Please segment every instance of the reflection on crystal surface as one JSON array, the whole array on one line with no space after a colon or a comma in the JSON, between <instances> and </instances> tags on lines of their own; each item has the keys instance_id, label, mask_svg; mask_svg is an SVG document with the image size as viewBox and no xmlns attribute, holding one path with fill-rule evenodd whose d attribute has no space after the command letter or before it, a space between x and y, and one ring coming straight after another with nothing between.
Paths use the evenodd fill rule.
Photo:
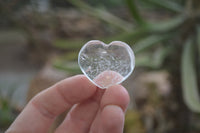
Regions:
<instances>
[{"instance_id":1,"label":"reflection on crystal surface","mask_svg":"<svg viewBox=\"0 0 200 133\"><path fill-rule=\"evenodd\" d=\"M134 68L134 55L131 49L128 45L124 43L119 41L115 41L111 43L108 45L100 41L91 41L84 45L83 47L80 51L79 56L79 64L84 74L95 84L99 87L102 88L107 88L107 86L111 86L112 85L121 83L124 80L130 75ZM111 78L107 79L106 80L106 75L107 77L109 76ZM98 78L98 83L93 80L97 81ZM100 81L101 78L101 83Z\"/></svg>"}]
</instances>

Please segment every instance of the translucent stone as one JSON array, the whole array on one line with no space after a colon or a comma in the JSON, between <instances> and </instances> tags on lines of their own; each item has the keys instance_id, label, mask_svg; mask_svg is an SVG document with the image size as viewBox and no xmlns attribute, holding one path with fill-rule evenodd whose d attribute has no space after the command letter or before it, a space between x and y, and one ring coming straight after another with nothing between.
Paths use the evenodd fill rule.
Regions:
<instances>
[{"instance_id":1,"label":"translucent stone","mask_svg":"<svg viewBox=\"0 0 200 133\"><path fill-rule=\"evenodd\" d=\"M114 41L109 44L104 44L103 42L96 40L92 40L94 41L90 41L83 46L79 53L78 62L80 67L82 71L87 77L93 83L100 88L105 89L113 85L119 84L123 82L125 79L129 77L133 70L135 65L135 58L134 54L132 50L126 43L119 41Z\"/></svg>"}]
</instances>

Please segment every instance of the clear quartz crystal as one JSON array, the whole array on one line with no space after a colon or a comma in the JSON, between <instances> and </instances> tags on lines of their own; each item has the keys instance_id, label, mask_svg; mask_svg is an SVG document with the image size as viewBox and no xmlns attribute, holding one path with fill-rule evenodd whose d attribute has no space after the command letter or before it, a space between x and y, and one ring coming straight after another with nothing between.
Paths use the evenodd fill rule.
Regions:
<instances>
[{"instance_id":1,"label":"clear quartz crystal","mask_svg":"<svg viewBox=\"0 0 200 133\"><path fill-rule=\"evenodd\" d=\"M103 89L111 86L117 84L119 84L125 80L132 72L134 68L135 64L135 59L134 54L132 50L126 43L119 41L114 41L109 44L104 44L103 42L96 40L92 41L90 41L83 46L79 53L78 63L82 71L94 84Z\"/></svg>"}]
</instances>

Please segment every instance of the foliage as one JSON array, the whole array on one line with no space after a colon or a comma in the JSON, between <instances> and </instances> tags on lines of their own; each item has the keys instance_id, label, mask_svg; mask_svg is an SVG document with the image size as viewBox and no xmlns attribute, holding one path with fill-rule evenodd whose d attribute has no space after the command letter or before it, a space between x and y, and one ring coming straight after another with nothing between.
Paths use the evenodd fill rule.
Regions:
<instances>
[{"instance_id":1,"label":"foliage","mask_svg":"<svg viewBox=\"0 0 200 133\"><path fill-rule=\"evenodd\" d=\"M141 119L141 115L138 111L128 110L126 113L125 119L125 123L126 123L124 128L124 132L127 133L133 133L135 132L140 133L144 133L146 132L143 124L142 123Z\"/></svg>"},{"instance_id":2,"label":"foliage","mask_svg":"<svg viewBox=\"0 0 200 133\"><path fill-rule=\"evenodd\" d=\"M200 75L200 18L200 0L120 0L112 0L108 1L104 0L100 2L96 0L62 0L61 4L67 3L65 7L69 7L68 2L69 3L83 12L92 16L117 29L117 35L111 37L97 38L107 43L108 43L114 40L119 40L127 42L133 49L136 55L136 66L141 66L156 69L163 67L173 69L173 71L181 71L181 77L177 77L173 72L175 78L181 78L182 82L182 95L185 103L191 111L200 113L200 101L199 97ZM25 16L20 20L25 20L24 23L17 23L14 17L21 6L25 6L28 2L24 0L17 0L13 2L8 1L0 2L0 17L2 18L0 21L2 27L13 25L24 27L24 28L30 36L34 44L39 49L41 46L38 41L33 40L38 37L36 35L40 36L36 32L34 39L35 27L40 30L44 29L50 22L40 12L35 14L33 18ZM67 51L67 53L55 59L53 65L57 68L62 69L72 74L81 73L77 63L77 58L78 52L82 45L86 43L88 39L73 40L56 38L52 45L58 49ZM13 112L13 108L10 104L10 101L2 96L0 98L0 127L8 126L11 123L15 116ZM128 21L118 17L118 14L113 14L108 8L113 7L108 4L119 7L122 2L127 6L133 21ZM139 121L140 117L139 118L140 113L136 112L127 112L127 117L126 122L132 125L125 125L131 127L136 124L130 122ZM161 19L155 19L152 21L142 14L148 14L158 16L162 16L159 14L165 14L166 16ZM125 130L131 132L136 130L125 126ZM139 123L138 127L142 129L144 127ZM48 51L45 46L45 51ZM43 51L41 53L47 53Z\"/></svg>"},{"instance_id":3,"label":"foliage","mask_svg":"<svg viewBox=\"0 0 200 133\"><path fill-rule=\"evenodd\" d=\"M183 95L185 102L191 110L196 111L194 112L198 112L200 111L199 92L198 94L197 74L195 69L194 54L194 48L193 43L195 43L191 40L187 40L184 49L182 59L182 81L183 91Z\"/></svg>"},{"instance_id":4,"label":"foliage","mask_svg":"<svg viewBox=\"0 0 200 133\"><path fill-rule=\"evenodd\" d=\"M2 93L0 89L0 125L1 129L5 129L13 122L17 115L17 113L13 111L15 110L13 106L10 101L10 98L11 100L13 93L14 95L14 89L10 89L10 90L5 97Z\"/></svg>"},{"instance_id":5,"label":"foliage","mask_svg":"<svg viewBox=\"0 0 200 133\"><path fill-rule=\"evenodd\" d=\"M168 65L166 68L170 67L177 71L181 70L182 81L183 95L184 100L186 104L192 111L196 112L200 112L200 103L198 93L199 70L197 70L200 66L200 29L198 25L200 22L200 2L197 0L175 0L177 1L169 0L144 0L140 1L134 0L124 0L133 18L135 23L133 24L113 15L106 10L98 9L94 8L80 0L70 0L70 2L81 10L112 25L121 30L121 34L116 36L100 39L109 42L113 40L118 40L125 41L130 44L134 51L136 55L136 66L147 66L155 69L160 67L164 64ZM143 12L148 12L148 8L144 7L144 2L146 5L150 5L154 7L154 14L156 14L155 10L169 14L169 18L162 21L155 20L154 22L148 21L145 18L141 16L140 10L143 10ZM62 40L62 43L55 42L55 46L58 47L62 46L67 49L68 46L76 48L81 47L77 45L77 41L74 41ZM165 59L173 59L175 55L177 59L180 59L176 61L178 62L182 61L181 66L170 66L170 63L165 63ZM82 40L83 45L86 41L87 40ZM135 42L134 46L131 42ZM110 17L105 17L108 15ZM191 40L189 42L186 40ZM80 40L78 43L80 44Z\"/></svg>"}]
</instances>

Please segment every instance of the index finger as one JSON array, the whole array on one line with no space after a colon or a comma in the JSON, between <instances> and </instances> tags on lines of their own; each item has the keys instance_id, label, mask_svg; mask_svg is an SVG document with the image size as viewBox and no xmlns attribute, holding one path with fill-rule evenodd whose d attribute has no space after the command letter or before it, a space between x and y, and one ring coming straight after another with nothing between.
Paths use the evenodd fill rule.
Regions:
<instances>
[{"instance_id":1,"label":"index finger","mask_svg":"<svg viewBox=\"0 0 200 133\"><path fill-rule=\"evenodd\" d=\"M86 77L82 75L78 75L64 80L45 90L40 93L33 98L28 104L22 112L11 126L7 132L13 132L13 131L22 133L25 132L32 132L43 133L48 131L48 129L51 125L55 117L64 111L68 109L74 104L78 103L87 99L92 96L95 92L97 87L90 82Z\"/></svg>"}]
</instances>

